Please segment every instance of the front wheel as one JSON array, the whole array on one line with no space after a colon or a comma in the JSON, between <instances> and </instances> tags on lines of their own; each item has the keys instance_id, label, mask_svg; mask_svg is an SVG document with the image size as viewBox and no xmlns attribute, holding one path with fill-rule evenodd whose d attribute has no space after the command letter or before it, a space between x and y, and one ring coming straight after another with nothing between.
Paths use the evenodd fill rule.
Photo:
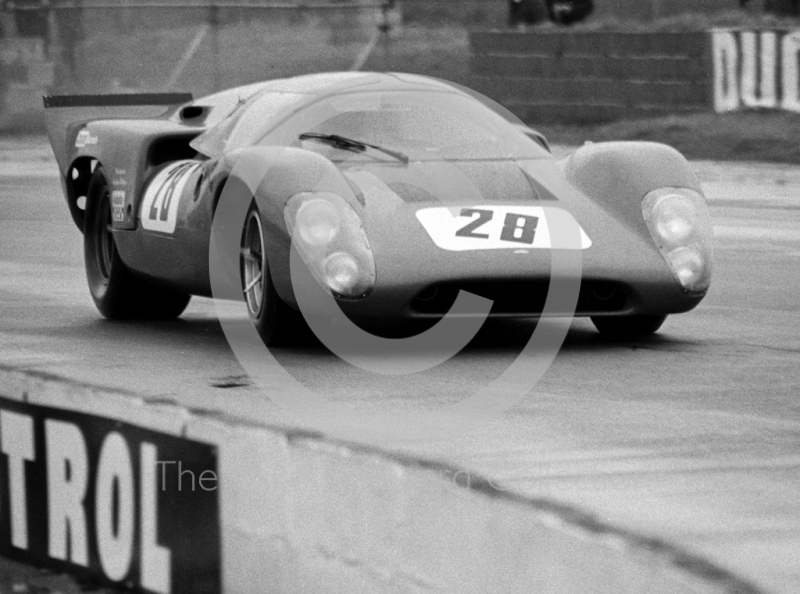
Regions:
<instances>
[{"instance_id":1,"label":"front wheel","mask_svg":"<svg viewBox=\"0 0 800 594\"><path fill-rule=\"evenodd\" d=\"M301 313L288 306L277 293L269 271L263 227L258 208L253 203L246 217L242 234L240 265L242 287L249 314L260 336L267 346L278 346L286 343L306 325Z\"/></svg>"},{"instance_id":2,"label":"front wheel","mask_svg":"<svg viewBox=\"0 0 800 594\"><path fill-rule=\"evenodd\" d=\"M102 167L98 166L94 172L89 185L84 226L84 253L87 276L90 292L97 308L104 317L111 319L149 318L164 319L177 317L184 311L190 300L189 295L158 287L133 276L119 256L112 231L111 201L108 184Z\"/></svg>"},{"instance_id":3,"label":"front wheel","mask_svg":"<svg viewBox=\"0 0 800 594\"><path fill-rule=\"evenodd\" d=\"M661 327L667 316L665 315L642 315L638 316L595 316L591 318L592 322L600 333L611 338L617 338L621 339L642 337L650 335L654 333Z\"/></svg>"}]
</instances>

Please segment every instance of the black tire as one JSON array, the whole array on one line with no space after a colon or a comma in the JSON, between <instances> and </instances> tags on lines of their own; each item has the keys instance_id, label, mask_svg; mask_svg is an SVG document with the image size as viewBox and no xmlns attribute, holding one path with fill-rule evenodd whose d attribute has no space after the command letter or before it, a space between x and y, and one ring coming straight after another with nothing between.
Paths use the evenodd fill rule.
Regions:
<instances>
[{"instance_id":1,"label":"black tire","mask_svg":"<svg viewBox=\"0 0 800 594\"><path fill-rule=\"evenodd\" d=\"M249 314L264 344L268 346L278 346L287 344L307 327L301 313L293 309L282 300L277 292L269 272L265 238L259 210L254 202L245 218L241 241L240 269L243 291Z\"/></svg>"},{"instance_id":2,"label":"black tire","mask_svg":"<svg viewBox=\"0 0 800 594\"><path fill-rule=\"evenodd\" d=\"M656 332L660 328L667 317L666 315L645 315L641 316L596 316L591 318L592 322L600 333L610 338L616 338L621 339L642 337L651 335Z\"/></svg>"},{"instance_id":3,"label":"black tire","mask_svg":"<svg viewBox=\"0 0 800 594\"><path fill-rule=\"evenodd\" d=\"M113 235L110 228L112 223L110 193L107 180L102 167L98 166L95 170L89 184L84 226L84 252L87 277L90 292L97 308L103 316L109 319L130 319L134 318L157 319L168 319L178 317L184 311L190 300L190 295L158 287L134 276L123 263L117 251Z\"/></svg>"}]
</instances>

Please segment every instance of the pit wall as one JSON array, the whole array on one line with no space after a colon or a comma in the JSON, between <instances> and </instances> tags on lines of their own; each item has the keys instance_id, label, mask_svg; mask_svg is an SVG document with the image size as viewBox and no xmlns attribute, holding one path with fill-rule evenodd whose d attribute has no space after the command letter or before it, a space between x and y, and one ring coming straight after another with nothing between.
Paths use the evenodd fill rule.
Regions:
<instances>
[{"instance_id":1,"label":"pit wall","mask_svg":"<svg viewBox=\"0 0 800 594\"><path fill-rule=\"evenodd\" d=\"M667 33L570 32L531 31L527 32L484 31L470 33L471 67L475 88L507 107L525 121L534 123L598 123L622 119L711 110L725 112L749 109L781 109L800 113L800 63L800 30L772 30L758 31L715 29L707 32Z\"/></svg>"},{"instance_id":2,"label":"pit wall","mask_svg":"<svg viewBox=\"0 0 800 594\"><path fill-rule=\"evenodd\" d=\"M758 594L756 589L729 574L657 540L646 539L606 526L581 511L548 500L528 500L500 490L477 476L441 464L331 440L317 434L263 426L211 412L189 410L167 403L0 366L0 492L11 494L0 513L0 555L72 574L86 582L168 594L359 593L473 593L536 592L542 594Z\"/></svg>"}]
</instances>

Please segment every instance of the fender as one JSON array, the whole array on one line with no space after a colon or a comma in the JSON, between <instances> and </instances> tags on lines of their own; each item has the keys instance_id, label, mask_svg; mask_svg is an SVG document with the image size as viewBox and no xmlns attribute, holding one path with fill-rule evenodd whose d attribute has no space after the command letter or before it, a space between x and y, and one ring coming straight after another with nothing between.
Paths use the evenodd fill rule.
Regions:
<instances>
[{"instance_id":1,"label":"fender","mask_svg":"<svg viewBox=\"0 0 800 594\"><path fill-rule=\"evenodd\" d=\"M120 192L125 192L132 198L138 177L138 155L142 148L138 134L127 135L126 126L116 126L122 122L134 122L134 132L153 120L162 124L161 131L171 115L183 104L192 100L191 93L168 93L164 94L81 95L69 96L44 96L46 129L60 170L62 184L70 213L77 227L82 231L84 211L78 204L78 199L85 195L95 165L98 161L105 167L110 183L115 179L123 180L125 187L114 188ZM115 224L115 228L131 228L131 221L126 224Z\"/></svg>"},{"instance_id":2,"label":"fender","mask_svg":"<svg viewBox=\"0 0 800 594\"><path fill-rule=\"evenodd\" d=\"M649 237L640 209L642 199L652 190L667 187L677 187L690 189L704 195L699 182L686 159L677 150L664 144L649 142L605 142L594 144L586 144L559 162L570 185L586 196L596 201L601 208L612 212L631 226L642 231Z\"/></svg>"},{"instance_id":3,"label":"fender","mask_svg":"<svg viewBox=\"0 0 800 594\"><path fill-rule=\"evenodd\" d=\"M298 193L319 191L332 192L344 198L361 217L363 210L354 190L333 162L317 153L299 148L274 146L261 146L242 149L228 154L224 160L232 166L241 159L263 169L246 173L261 181L255 196L264 228L268 263L276 289L281 298L291 305L296 305L289 270L290 242L284 221L284 207L289 198Z\"/></svg>"}]
</instances>

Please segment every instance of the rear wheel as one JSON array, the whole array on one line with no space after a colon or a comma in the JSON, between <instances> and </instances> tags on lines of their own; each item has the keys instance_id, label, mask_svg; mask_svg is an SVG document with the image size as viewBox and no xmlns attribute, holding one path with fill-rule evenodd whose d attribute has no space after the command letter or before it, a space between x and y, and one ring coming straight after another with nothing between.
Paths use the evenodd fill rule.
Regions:
<instances>
[{"instance_id":1,"label":"rear wheel","mask_svg":"<svg viewBox=\"0 0 800 594\"><path fill-rule=\"evenodd\" d=\"M161 288L133 276L122 261L117 251L112 231L112 222L110 192L103 168L98 165L91 179L87 194L87 203L84 226L84 251L87 279L92 297L102 316L111 319L149 318L164 319L177 317L184 311L190 299L189 295Z\"/></svg>"},{"instance_id":2,"label":"rear wheel","mask_svg":"<svg viewBox=\"0 0 800 594\"><path fill-rule=\"evenodd\" d=\"M667 315L646 315L642 316L596 316L591 318L592 322L600 333L612 338L633 338L647 336L656 332L661 326L666 319Z\"/></svg>"},{"instance_id":3,"label":"rear wheel","mask_svg":"<svg viewBox=\"0 0 800 594\"><path fill-rule=\"evenodd\" d=\"M269 271L263 227L258 209L253 203L246 217L242 234L241 246L240 267L243 291L249 314L260 336L267 346L275 346L284 344L299 330L306 326L301 314L286 304L277 293Z\"/></svg>"}]
</instances>

